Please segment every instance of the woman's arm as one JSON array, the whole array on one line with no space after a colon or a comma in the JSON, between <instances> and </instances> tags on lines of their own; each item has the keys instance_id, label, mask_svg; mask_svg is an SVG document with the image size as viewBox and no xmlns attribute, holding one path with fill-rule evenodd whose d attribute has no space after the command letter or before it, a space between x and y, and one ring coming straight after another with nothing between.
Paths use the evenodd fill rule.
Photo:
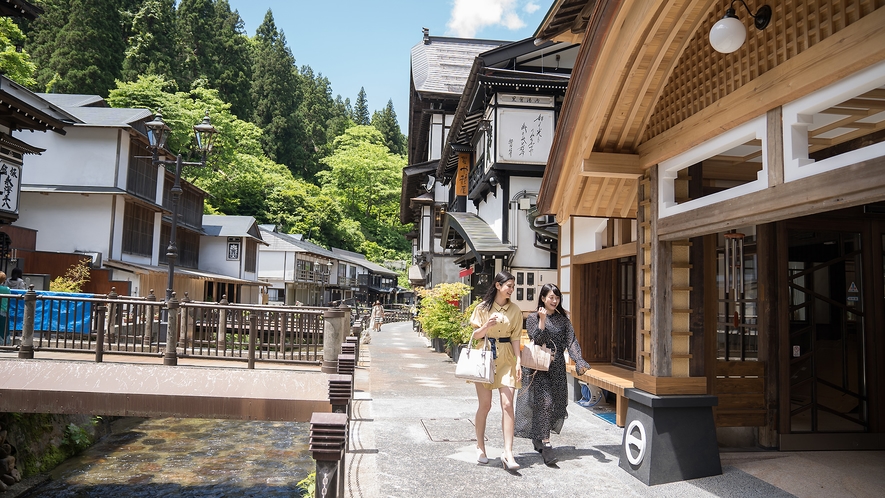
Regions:
<instances>
[{"instance_id":1,"label":"woman's arm","mask_svg":"<svg viewBox=\"0 0 885 498\"><path fill-rule=\"evenodd\" d=\"M581 347L576 338L572 324L570 320L566 319L567 348L571 359L575 362L577 375L582 375L591 368L588 362L583 359Z\"/></svg>"},{"instance_id":2,"label":"woman's arm","mask_svg":"<svg viewBox=\"0 0 885 498\"><path fill-rule=\"evenodd\" d=\"M530 314L526 319L526 329L528 337L537 344L545 344L549 337L548 333L544 325L540 323L539 313L535 312Z\"/></svg>"}]
</instances>

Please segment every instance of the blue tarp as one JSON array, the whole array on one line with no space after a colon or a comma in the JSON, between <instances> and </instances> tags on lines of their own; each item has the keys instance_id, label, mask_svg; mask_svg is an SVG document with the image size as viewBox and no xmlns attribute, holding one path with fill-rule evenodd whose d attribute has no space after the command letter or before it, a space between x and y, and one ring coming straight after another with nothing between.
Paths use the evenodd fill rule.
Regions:
<instances>
[{"instance_id":1,"label":"blue tarp","mask_svg":"<svg viewBox=\"0 0 885 498\"><path fill-rule=\"evenodd\" d=\"M81 298L93 298L94 294L78 293L68 293L45 291L35 291L37 295L34 327L34 331L59 332L89 333L91 329L90 324L92 302L76 301L64 298L76 297ZM11 330L21 331L24 313L24 299L9 299L8 308L9 326ZM26 291L14 289L9 292L11 294L22 296ZM54 299L41 299L48 296Z\"/></svg>"}]
</instances>

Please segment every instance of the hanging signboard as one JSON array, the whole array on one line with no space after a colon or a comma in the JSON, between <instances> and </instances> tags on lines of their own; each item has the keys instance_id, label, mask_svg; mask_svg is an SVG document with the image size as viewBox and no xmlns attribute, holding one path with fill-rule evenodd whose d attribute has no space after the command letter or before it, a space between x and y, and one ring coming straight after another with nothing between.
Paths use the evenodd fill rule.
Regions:
<instances>
[{"instance_id":1,"label":"hanging signboard","mask_svg":"<svg viewBox=\"0 0 885 498\"><path fill-rule=\"evenodd\" d=\"M534 110L503 108L498 111L497 144L497 161L507 163L546 164L551 147L554 133L554 111L539 109Z\"/></svg>"},{"instance_id":2,"label":"hanging signboard","mask_svg":"<svg viewBox=\"0 0 885 498\"><path fill-rule=\"evenodd\" d=\"M455 196L468 196L469 166L470 153L466 152L458 152L458 164L455 182Z\"/></svg>"},{"instance_id":3,"label":"hanging signboard","mask_svg":"<svg viewBox=\"0 0 885 498\"><path fill-rule=\"evenodd\" d=\"M0 212L7 213L17 214L20 190L21 166L4 162L0 162Z\"/></svg>"}]
</instances>

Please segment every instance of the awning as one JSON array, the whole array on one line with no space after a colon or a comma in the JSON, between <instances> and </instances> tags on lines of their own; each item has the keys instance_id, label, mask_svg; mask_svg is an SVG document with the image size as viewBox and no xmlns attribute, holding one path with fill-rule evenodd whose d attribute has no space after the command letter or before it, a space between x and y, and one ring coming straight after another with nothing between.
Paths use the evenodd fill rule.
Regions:
<instances>
[{"instance_id":1,"label":"awning","mask_svg":"<svg viewBox=\"0 0 885 498\"><path fill-rule=\"evenodd\" d=\"M474 259L481 262L484 257L509 256L514 253L514 249L500 242L497 236L488 224L482 219L473 213L447 212L442 229L442 240L446 248L459 249L463 248L466 252L461 259L465 260Z\"/></svg>"},{"instance_id":2,"label":"awning","mask_svg":"<svg viewBox=\"0 0 885 498\"><path fill-rule=\"evenodd\" d=\"M409 267L408 274L409 282L413 285L420 286L425 284L426 280L425 272L422 268L417 265L412 265Z\"/></svg>"}]
</instances>

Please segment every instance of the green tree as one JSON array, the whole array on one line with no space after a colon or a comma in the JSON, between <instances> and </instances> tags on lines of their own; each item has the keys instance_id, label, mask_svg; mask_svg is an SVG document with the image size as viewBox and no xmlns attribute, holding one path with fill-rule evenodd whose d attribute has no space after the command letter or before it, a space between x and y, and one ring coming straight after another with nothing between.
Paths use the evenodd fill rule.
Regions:
<instances>
[{"instance_id":1,"label":"green tree","mask_svg":"<svg viewBox=\"0 0 885 498\"><path fill-rule=\"evenodd\" d=\"M406 154L406 138L401 132L394 109L392 99L388 101L386 108L381 111L377 111L373 114L371 123L382 135L384 141L391 153L401 155Z\"/></svg>"},{"instance_id":2,"label":"green tree","mask_svg":"<svg viewBox=\"0 0 885 498\"><path fill-rule=\"evenodd\" d=\"M33 86L35 82L34 78L35 66L26 52L19 52L19 48L23 46L26 37L19 28L11 19L3 17L0 21L0 72L17 83L27 86Z\"/></svg>"},{"instance_id":3,"label":"green tree","mask_svg":"<svg viewBox=\"0 0 885 498\"><path fill-rule=\"evenodd\" d=\"M286 44L285 36L275 25L272 11L268 10L263 22L259 27L254 38L255 52L251 93L251 99L254 107L252 122L263 129L262 146L270 159L287 166L297 176L306 176L304 166L311 159L305 148L305 134L298 117L298 112L302 90L295 65L295 60Z\"/></svg>"},{"instance_id":4,"label":"green tree","mask_svg":"<svg viewBox=\"0 0 885 498\"><path fill-rule=\"evenodd\" d=\"M70 14L66 23L55 39L48 62L52 75L48 81L38 79L39 84L45 85L47 92L92 94L107 96L109 90L114 87L115 80L121 76L124 48L121 29L122 21L117 2L113 0L70 0ZM37 75L44 78L50 74L45 72Z\"/></svg>"},{"instance_id":5,"label":"green tree","mask_svg":"<svg viewBox=\"0 0 885 498\"><path fill-rule=\"evenodd\" d=\"M219 37L218 50L215 55L218 62L214 79L209 85L213 88L217 88L223 99L231 104L231 111L236 115L246 119L251 115L252 107L250 92L250 84L252 77L252 56L249 40L242 20L237 11L231 11L230 6L227 0L219 0L216 5L217 19L217 32Z\"/></svg>"},{"instance_id":6,"label":"green tree","mask_svg":"<svg viewBox=\"0 0 885 498\"><path fill-rule=\"evenodd\" d=\"M353 124L345 108L332 99L332 91L330 81L321 74L315 74L310 66L301 66L300 77L303 97L298 110L298 119L302 124L304 131L302 147L309 158L308 162L304 164L304 172L301 176L307 179L315 179L315 174L323 168L320 159L332 153L332 143L345 129Z\"/></svg>"},{"instance_id":7,"label":"green tree","mask_svg":"<svg viewBox=\"0 0 885 498\"><path fill-rule=\"evenodd\" d=\"M57 40L68 21L71 5L71 0L45 0L39 3L45 12L27 25L25 30L26 38L24 49L30 54L36 68L34 76L36 83L36 90L45 92L46 86L55 76L55 71L50 64L50 59L57 46Z\"/></svg>"},{"instance_id":8,"label":"green tree","mask_svg":"<svg viewBox=\"0 0 885 498\"><path fill-rule=\"evenodd\" d=\"M403 236L407 228L399 223L398 215L401 171L405 164L405 157L389 153L380 133L374 127L357 125L347 129L334 143L334 153L322 160L329 169L318 174L323 186L323 191L338 200L348 217L359 222L366 241L357 249L377 261L385 259L403 259L403 253L409 250L409 243Z\"/></svg>"},{"instance_id":9,"label":"green tree","mask_svg":"<svg viewBox=\"0 0 885 498\"><path fill-rule=\"evenodd\" d=\"M363 86L361 88L357 97L356 103L353 112L353 121L358 125L370 125L370 119L367 96Z\"/></svg>"},{"instance_id":10,"label":"green tree","mask_svg":"<svg viewBox=\"0 0 885 498\"><path fill-rule=\"evenodd\" d=\"M148 0L127 17L129 30L128 43L123 64L122 78L126 81L134 81L139 75L146 74L160 75L171 81L179 71L178 54L179 50L175 18L174 0Z\"/></svg>"},{"instance_id":11,"label":"green tree","mask_svg":"<svg viewBox=\"0 0 885 498\"><path fill-rule=\"evenodd\" d=\"M230 109L235 115L247 118L251 116L252 105L250 100L251 56L248 39L244 32L242 21L237 12L231 12L227 0L180 0L177 18L179 45L183 55L182 68L178 78L179 87L184 88L201 85L200 80L205 81L208 86L218 90L223 100L230 103Z\"/></svg>"}]
</instances>

